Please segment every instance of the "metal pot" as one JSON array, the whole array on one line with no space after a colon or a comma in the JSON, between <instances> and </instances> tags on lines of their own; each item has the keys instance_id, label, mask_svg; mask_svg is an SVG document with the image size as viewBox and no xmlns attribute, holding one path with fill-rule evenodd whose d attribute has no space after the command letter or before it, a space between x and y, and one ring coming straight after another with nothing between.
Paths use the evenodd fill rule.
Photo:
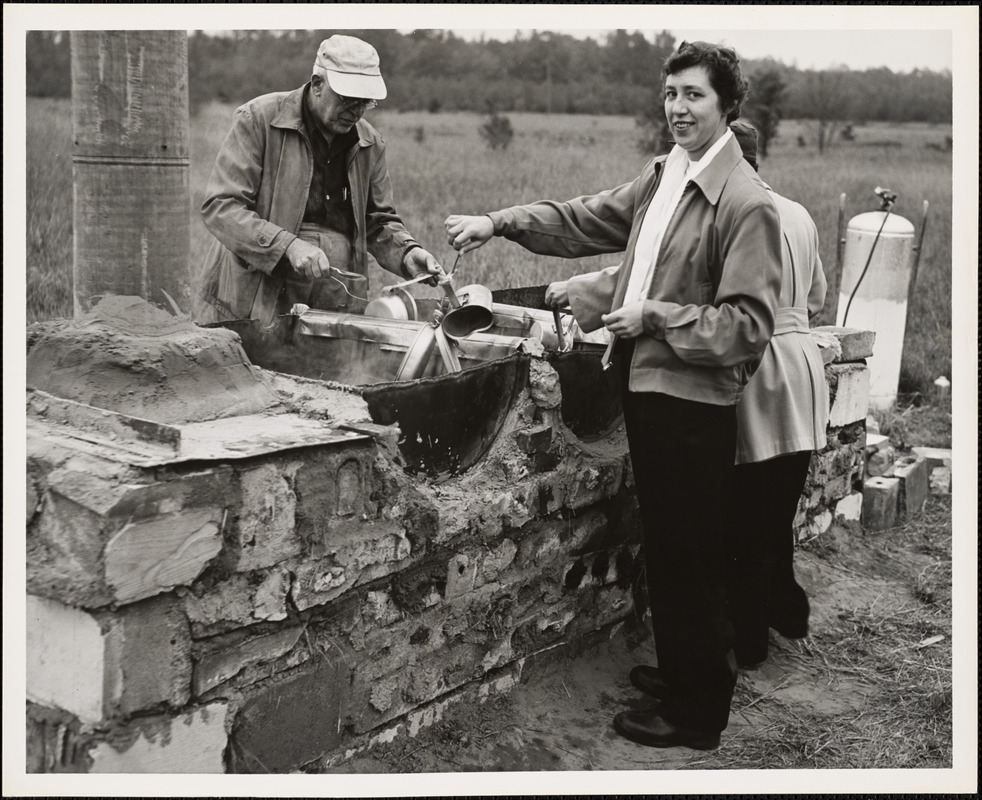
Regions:
<instances>
[{"instance_id":1,"label":"metal pot","mask_svg":"<svg viewBox=\"0 0 982 800\"><path fill-rule=\"evenodd\" d=\"M418 315L415 300L411 294L403 288L407 284L397 284L383 288L381 295L369 302L365 309L364 314L369 316L401 320L417 321Z\"/></svg>"}]
</instances>

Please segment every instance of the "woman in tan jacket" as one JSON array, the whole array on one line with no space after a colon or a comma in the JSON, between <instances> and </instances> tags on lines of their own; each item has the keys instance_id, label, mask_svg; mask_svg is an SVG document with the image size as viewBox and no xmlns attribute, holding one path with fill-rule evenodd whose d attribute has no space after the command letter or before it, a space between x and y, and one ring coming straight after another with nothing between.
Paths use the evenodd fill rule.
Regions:
<instances>
[{"instance_id":1,"label":"woman in tan jacket","mask_svg":"<svg viewBox=\"0 0 982 800\"><path fill-rule=\"evenodd\" d=\"M738 664L750 669L767 659L769 627L790 638L804 637L808 630L809 604L804 590L795 579L793 565L794 534L793 523L809 467L811 453L824 447L829 409L828 393L821 354L809 331L809 320L823 308L827 285L818 250L818 233L814 222L804 207L771 191L781 219L783 264L781 290L774 334L737 407L737 446L734 482L728 589L735 631L734 650ZM749 163L756 168L756 130L743 122L730 125Z\"/></svg>"}]
</instances>

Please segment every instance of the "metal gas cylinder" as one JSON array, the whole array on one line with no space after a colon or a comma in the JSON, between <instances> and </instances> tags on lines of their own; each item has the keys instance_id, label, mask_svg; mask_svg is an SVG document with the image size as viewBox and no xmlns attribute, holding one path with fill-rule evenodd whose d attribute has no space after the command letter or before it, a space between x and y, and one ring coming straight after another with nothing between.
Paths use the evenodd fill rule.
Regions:
<instances>
[{"instance_id":1,"label":"metal gas cylinder","mask_svg":"<svg viewBox=\"0 0 982 800\"><path fill-rule=\"evenodd\" d=\"M879 187L876 191L882 202L881 210L858 214L849 221L844 233L841 280L836 325L875 331L874 355L868 361L870 372L870 404L875 408L887 409L896 401L906 323L908 297L915 246L915 227L910 221L890 211L896 196Z\"/></svg>"},{"instance_id":2,"label":"metal gas cylinder","mask_svg":"<svg viewBox=\"0 0 982 800\"><path fill-rule=\"evenodd\" d=\"M858 304L881 299L906 304L915 232L914 224L897 214L884 211L872 211L857 215L850 220L846 229L840 292L838 325L847 324L853 327L863 327L854 316L860 313ZM846 319L846 311L851 295L853 301Z\"/></svg>"}]
</instances>

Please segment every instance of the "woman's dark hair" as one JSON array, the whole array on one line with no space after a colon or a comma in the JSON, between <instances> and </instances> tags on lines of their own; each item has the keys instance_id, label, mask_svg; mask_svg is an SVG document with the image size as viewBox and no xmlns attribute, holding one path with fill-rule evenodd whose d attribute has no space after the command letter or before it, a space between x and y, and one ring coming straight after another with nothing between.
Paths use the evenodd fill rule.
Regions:
<instances>
[{"instance_id":1,"label":"woman's dark hair","mask_svg":"<svg viewBox=\"0 0 982 800\"><path fill-rule=\"evenodd\" d=\"M686 69L697 66L704 66L708 73L711 86L720 98L722 110L726 112L727 124L739 118L742 105L747 96L749 83L742 76L738 57L734 49L706 42L683 42L676 51L664 61L662 71L663 85L665 78Z\"/></svg>"}]
</instances>

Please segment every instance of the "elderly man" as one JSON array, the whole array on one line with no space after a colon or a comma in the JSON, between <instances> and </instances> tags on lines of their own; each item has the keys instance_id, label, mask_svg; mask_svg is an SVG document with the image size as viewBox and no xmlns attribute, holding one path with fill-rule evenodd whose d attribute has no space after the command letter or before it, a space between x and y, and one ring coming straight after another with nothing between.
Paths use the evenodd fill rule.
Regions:
<instances>
[{"instance_id":1,"label":"elderly man","mask_svg":"<svg viewBox=\"0 0 982 800\"><path fill-rule=\"evenodd\" d=\"M266 94L236 109L231 129L217 156L202 208L203 222L216 239L208 250L202 270L203 322L251 318L267 323L297 303L324 310L362 312L366 304L368 253L385 269L407 279L426 273L439 277L443 268L411 236L394 208L382 136L361 117L387 94L374 47L354 37L335 35L320 44L309 83L294 91Z\"/></svg>"}]
</instances>

